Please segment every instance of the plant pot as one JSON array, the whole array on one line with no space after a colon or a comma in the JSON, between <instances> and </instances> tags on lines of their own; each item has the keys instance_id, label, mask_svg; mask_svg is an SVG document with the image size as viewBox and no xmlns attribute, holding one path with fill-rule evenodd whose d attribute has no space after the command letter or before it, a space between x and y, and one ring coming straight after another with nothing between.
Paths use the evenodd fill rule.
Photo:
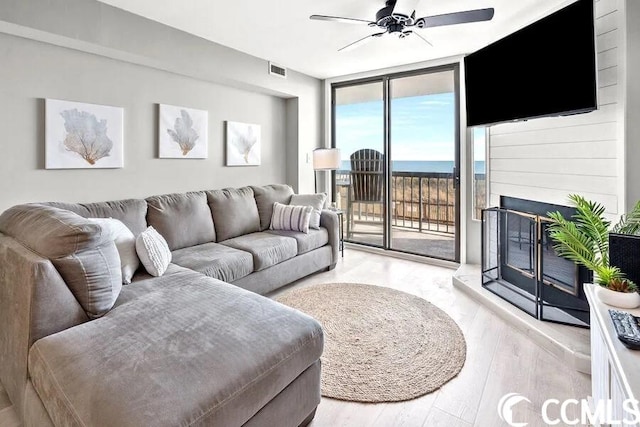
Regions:
<instances>
[{"instance_id":1,"label":"plant pot","mask_svg":"<svg viewBox=\"0 0 640 427\"><path fill-rule=\"evenodd\" d=\"M600 286L596 287L596 294L600 300L602 302L608 305L620 308L625 308L630 309L640 307L640 295L636 292L627 293L614 291Z\"/></svg>"}]
</instances>

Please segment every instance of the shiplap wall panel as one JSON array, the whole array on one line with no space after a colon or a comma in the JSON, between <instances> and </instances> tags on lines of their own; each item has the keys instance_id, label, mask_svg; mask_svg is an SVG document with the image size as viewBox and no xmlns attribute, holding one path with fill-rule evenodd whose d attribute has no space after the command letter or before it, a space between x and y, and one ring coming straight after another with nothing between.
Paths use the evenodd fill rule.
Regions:
<instances>
[{"instance_id":1,"label":"shiplap wall panel","mask_svg":"<svg viewBox=\"0 0 640 427\"><path fill-rule=\"evenodd\" d=\"M605 123L585 124L587 125L559 127L550 129L524 130L519 133L500 134L492 135L492 142L491 147L527 145L532 145L536 146L553 143L599 141L611 139L611 135L615 135L616 129L616 122L603 122ZM545 147L549 149L553 149L553 147Z\"/></svg>"},{"instance_id":2,"label":"shiplap wall panel","mask_svg":"<svg viewBox=\"0 0 640 427\"><path fill-rule=\"evenodd\" d=\"M580 175L573 175L565 173L562 180L558 180L555 174L530 172L508 172L494 171L493 183L497 183L528 186L534 186L538 188L562 190L581 193L589 192L596 187L602 192L603 189L605 194L612 194L616 192L617 177L611 177Z\"/></svg>"},{"instance_id":3,"label":"shiplap wall panel","mask_svg":"<svg viewBox=\"0 0 640 427\"><path fill-rule=\"evenodd\" d=\"M498 125L491 127L491 136L496 135L510 133L518 133L528 131L561 128L572 127L580 125L589 125L598 123L617 122L618 111L616 105L606 105L604 106L599 106L598 110L570 117L553 117L537 119L524 122L508 123Z\"/></svg>"},{"instance_id":4,"label":"shiplap wall panel","mask_svg":"<svg viewBox=\"0 0 640 427\"><path fill-rule=\"evenodd\" d=\"M497 125L490 128L489 156L490 202L492 206L499 205L499 196L504 195L558 204L567 204L568 194L577 193L604 204L609 215L618 214L619 184L620 177L618 147L623 137L620 133L621 114L619 106L621 102L619 86L621 48L620 39L623 29L617 0L597 0L595 4L596 16L595 22L598 77L598 110L590 113L572 116L547 118Z\"/></svg>"},{"instance_id":5,"label":"shiplap wall panel","mask_svg":"<svg viewBox=\"0 0 640 427\"><path fill-rule=\"evenodd\" d=\"M601 106L614 104L618 104L619 100L619 96L618 89L617 85L611 85L602 88L598 90L598 105Z\"/></svg>"},{"instance_id":6,"label":"shiplap wall panel","mask_svg":"<svg viewBox=\"0 0 640 427\"><path fill-rule=\"evenodd\" d=\"M543 159L507 159L497 158L492 160L492 170L494 173L499 172L535 172L549 174L554 174L561 171L565 174L578 176L582 175L610 177L617 177L617 162L615 158L598 159L598 161L594 161L590 168L584 168L584 163L583 159L551 159L547 158Z\"/></svg>"},{"instance_id":7,"label":"shiplap wall panel","mask_svg":"<svg viewBox=\"0 0 640 427\"><path fill-rule=\"evenodd\" d=\"M596 36L619 28L618 22L617 11L613 11L606 14L598 15L595 22L595 26ZM615 3L615 1L611 3Z\"/></svg>"},{"instance_id":8,"label":"shiplap wall panel","mask_svg":"<svg viewBox=\"0 0 640 427\"><path fill-rule=\"evenodd\" d=\"M602 88L614 85L616 85L618 81L618 71L617 66L613 66L599 71L598 80L599 88Z\"/></svg>"},{"instance_id":9,"label":"shiplap wall panel","mask_svg":"<svg viewBox=\"0 0 640 427\"><path fill-rule=\"evenodd\" d=\"M614 29L607 32L597 35L596 40L598 47L603 51L609 50L618 46L618 30Z\"/></svg>"},{"instance_id":10,"label":"shiplap wall panel","mask_svg":"<svg viewBox=\"0 0 640 427\"><path fill-rule=\"evenodd\" d=\"M490 151L491 159L578 159L582 160L584 169L591 167L591 164L599 159L607 158L614 159L616 158L615 148L616 140L605 140L603 141L575 142L576 143L557 143L552 146L546 145L523 145L511 146L491 147ZM561 170L558 170L554 175L563 176L566 174Z\"/></svg>"},{"instance_id":11,"label":"shiplap wall panel","mask_svg":"<svg viewBox=\"0 0 640 427\"><path fill-rule=\"evenodd\" d=\"M599 51L597 55L597 59L598 69L602 69L611 67L617 64L618 58L618 49L615 47L609 49L605 51Z\"/></svg>"},{"instance_id":12,"label":"shiplap wall panel","mask_svg":"<svg viewBox=\"0 0 640 427\"><path fill-rule=\"evenodd\" d=\"M617 5L615 1L608 0L604 1L597 1L594 3L595 9L595 15L601 18L612 13L617 11Z\"/></svg>"}]
</instances>

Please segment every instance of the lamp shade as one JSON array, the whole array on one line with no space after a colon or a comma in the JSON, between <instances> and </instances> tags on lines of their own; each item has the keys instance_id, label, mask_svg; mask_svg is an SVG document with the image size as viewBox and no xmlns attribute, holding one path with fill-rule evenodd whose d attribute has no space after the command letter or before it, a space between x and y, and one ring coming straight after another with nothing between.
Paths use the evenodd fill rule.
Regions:
<instances>
[{"instance_id":1,"label":"lamp shade","mask_svg":"<svg viewBox=\"0 0 640 427\"><path fill-rule=\"evenodd\" d=\"M340 168L341 162L340 154L340 150L336 148L332 148L328 149L317 149L313 151L313 170L335 170Z\"/></svg>"}]
</instances>

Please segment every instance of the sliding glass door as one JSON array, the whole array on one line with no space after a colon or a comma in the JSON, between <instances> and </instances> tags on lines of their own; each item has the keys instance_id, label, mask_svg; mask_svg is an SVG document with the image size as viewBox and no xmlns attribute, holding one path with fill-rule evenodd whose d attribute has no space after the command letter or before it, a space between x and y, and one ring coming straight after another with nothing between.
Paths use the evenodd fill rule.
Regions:
<instances>
[{"instance_id":1,"label":"sliding glass door","mask_svg":"<svg viewBox=\"0 0 640 427\"><path fill-rule=\"evenodd\" d=\"M458 261L458 149L459 145L457 68L453 66L418 72L384 76L378 78L337 84L333 84L333 144L342 151L342 168L336 172L335 189L336 201L344 212L344 228L346 241L454 261Z\"/></svg>"},{"instance_id":2,"label":"sliding glass door","mask_svg":"<svg viewBox=\"0 0 640 427\"><path fill-rule=\"evenodd\" d=\"M341 150L342 166L336 173L336 190L335 194L339 195L337 202L343 211L345 236L347 240L380 247L384 247L385 225L385 184L386 164L384 160L385 132L385 111L382 79L336 88L334 92L334 145Z\"/></svg>"},{"instance_id":3,"label":"sliding glass door","mask_svg":"<svg viewBox=\"0 0 640 427\"><path fill-rule=\"evenodd\" d=\"M389 149L392 161L390 174L391 184L391 249L450 260L456 260L457 178L457 104L454 69L394 78L389 79L390 97L390 140Z\"/></svg>"}]
</instances>

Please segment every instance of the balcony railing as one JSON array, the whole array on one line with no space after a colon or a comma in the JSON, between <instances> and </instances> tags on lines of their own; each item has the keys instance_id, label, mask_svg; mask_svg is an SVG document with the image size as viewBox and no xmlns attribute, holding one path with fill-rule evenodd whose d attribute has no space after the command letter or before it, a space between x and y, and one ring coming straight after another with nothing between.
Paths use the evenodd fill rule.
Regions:
<instances>
[{"instance_id":1,"label":"balcony railing","mask_svg":"<svg viewBox=\"0 0 640 427\"><path fill-rule=\"evenodd\" d=\"M452 173L423 172L394 172L391 179L392 191L392 226L423 231L432 231L450 234L455 233L456 205L456 194ZM355 222L382 222L382 204L360 203L354 202L352 206L353 212L353 218ZM341 207L345 212L348 208L348 192L350 188L350 170L337 170L336 175L336 181ZM476 198L477 215L479 219L485 196L484 186L485 174L476 174L476 190L474 194Z\"/></svg>"}]
</instances>

